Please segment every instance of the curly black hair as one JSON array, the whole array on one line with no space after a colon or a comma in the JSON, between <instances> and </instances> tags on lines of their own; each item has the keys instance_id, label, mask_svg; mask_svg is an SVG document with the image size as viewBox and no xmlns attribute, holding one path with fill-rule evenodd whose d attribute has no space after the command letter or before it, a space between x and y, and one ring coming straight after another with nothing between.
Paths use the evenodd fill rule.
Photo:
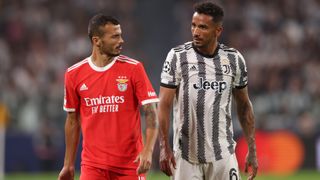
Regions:
<instances>
[{"instance_id":1,"label":"curly black hair","mask_svg":"<svg viewBox=\"0 0 320 180\"><path fill-rule=\"evenodd\" d=\"M220 23L223 21L224 12L222 8L219 6L211 2L199 2L194 5L194 11L200 14L203 14L208 15L212 17L213 22Z\"/></svg>"}]
</instances>

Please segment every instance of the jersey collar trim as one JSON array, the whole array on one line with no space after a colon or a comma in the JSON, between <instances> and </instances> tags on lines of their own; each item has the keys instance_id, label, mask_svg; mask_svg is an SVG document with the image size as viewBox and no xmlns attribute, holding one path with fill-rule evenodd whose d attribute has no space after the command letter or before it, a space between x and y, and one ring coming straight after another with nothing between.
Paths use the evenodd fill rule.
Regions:
<instances>
[{"instance_id":1,"label":"jersey collar trim","mask_svg":"<svg viewBox=\"0 0 320 180\"><path fill-rule=\"evenodd\" d=\"M90 56L89 58L88 56L88 61L91 68L96 71L99 72L103 72L111 68L115 63L119 56L115 57L114 58L112 62L107 65L103 67L99 67L95 65L92 61L92 56Z\"/></svg>"},{"instance_id":2,"label":"jersey collar trim","mask_svg":"<svg viewBox=\"0 0 320 180\"><path fill-rule=\"evenodd\" d=\"M197 53L204 57L208 58L212 58L216 56L217 55L220 48L220 44L219 42L213 54L211 55L205 54L201 52L195 47L193 43L192 42L192 46L196 53Z\"/></svg>"}]
</instances>

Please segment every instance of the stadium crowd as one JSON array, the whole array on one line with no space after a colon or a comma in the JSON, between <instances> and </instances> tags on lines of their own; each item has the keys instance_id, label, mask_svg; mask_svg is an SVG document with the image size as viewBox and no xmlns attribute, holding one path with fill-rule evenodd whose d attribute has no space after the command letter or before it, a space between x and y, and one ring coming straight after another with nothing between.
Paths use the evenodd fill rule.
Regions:
<instances>
[{"instance_id":1,"label":"stadium crowd","mask_svg":"<svg viewBox=\"0 0 320 180\"><path fill-rule=\"evenodd\" d=\"M152 82L158 91L161 67L169 48L191 39L190 26L193 0L164 0L160 2L153 0L95 0L91 1L81 0L57 0L53 1L45 0L5 0L0 2L0 101L7 106L10 112L10 121L7 132L28 134L35 138L35 146L40 155L43 146L49 141L53 147L63 146L63 129L65 113L62 109L64 73L67 67L86 57L90 52L90 42L87 36L87 27L88 21L94 14L101 12L119 17L122 26L125 42L124 53L143 61ZM319 135L320 115L320 0L272 0L268 1L258 0L220 0L220 4L224 7L226 14L221 42L237 49L244 55L248 66L249 76L249 90L254 108L258 128L264 130L291 129L303 138L311 136L315 138ZM234 128L240 132L239 125Z\"/></svg>"}]
</instances>

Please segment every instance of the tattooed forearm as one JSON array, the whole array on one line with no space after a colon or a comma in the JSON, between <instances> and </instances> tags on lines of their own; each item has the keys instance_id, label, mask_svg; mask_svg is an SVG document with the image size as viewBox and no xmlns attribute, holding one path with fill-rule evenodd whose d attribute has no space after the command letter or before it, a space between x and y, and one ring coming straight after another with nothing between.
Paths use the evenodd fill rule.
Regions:
<instances>
[{"instance_id":1,"label":"tattooed forearm","mask_svg":"<svg viewBox=\"0 0 320 180\"><path fill-rule=\"evenodd\" d=\"M156 108L155 103L149 103L151 104L147 104L143 106L144 111L145 115L146 127L149 128L158 128L158 123L156 115Z\"/></svg>"},{"instance_id":2,"label":"tattooed forearm","mask_svg":"<svg viewBox=\"0 0 320 180\"><path fill-rule=\"evenodd\" d=\"M235 98L237 107L237 111L240 123L242 127L246 140L248 144L248 148L249 150L247 154L245 166L245 172L248 172L248 168L252 166L252 169L250 175L248 179L253 180L257 173L258 168L258 164L256 152L255 137L255 120L254 118L252 105L248 95L247 87L246 87L242 89L235 89L233 90L233 94Z\"/></svg>"},{"instance_id":3,"label":"tattooed forearm","mask_svg":"<svg viewBox=\"0 0 320 180\"><path fill-rule=\"evenodd\" d=\"M243 88L245 89L237 90L233 90L233 94L235 98L236 102L236 106L238 117L244 133L246 139L249 147L249 151L255 152L255 122L252 105L250 100L248 96L247 88Z\"/></svg>"},{"instance_id":4,"label":"tattooed forearm","mask_svg":"<svg viewBox=\"0 0 320 180\"><path fill-rule=\"evenodd\" d=\"M158 121L156 111L156 103L151 103L143 106L143 110L145 115L146 128L145 130L146 134L144 150L142 151L147 152L151 152L152 155L153 148L158 134Z\"/></svg>"},{"instance_id":5,"label":"tattooed forearm","mask_svg":"<svg viewBox=\"0 0 320 180\"><path fill-rule=\"evenodd\" d=\"M254 117L251 102L249 101L245 101L238 105L237 109L240 122L247 140L250 152L251 151L255 151L255 141L254 130L255 132Z\"/></svg>"}]
</instances>

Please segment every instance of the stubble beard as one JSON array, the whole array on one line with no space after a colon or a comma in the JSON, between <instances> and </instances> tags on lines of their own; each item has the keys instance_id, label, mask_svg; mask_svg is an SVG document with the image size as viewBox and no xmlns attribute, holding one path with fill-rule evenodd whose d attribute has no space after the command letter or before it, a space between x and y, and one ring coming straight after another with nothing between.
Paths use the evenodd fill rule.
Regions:
<instances>
[{"instance_id":1,"label":"stubble beard","mask_svg":"<svg viewBox=\"0 0 320 180\"><path fill-rule=\"evenodd\" d=\"M104 48L104 46L100 47L99 48L100 53L109 57L114 57L119 56L121 52L117 53L110 52L112 51L110 49L110 51Z\"/></svg>"}]
</instances>

